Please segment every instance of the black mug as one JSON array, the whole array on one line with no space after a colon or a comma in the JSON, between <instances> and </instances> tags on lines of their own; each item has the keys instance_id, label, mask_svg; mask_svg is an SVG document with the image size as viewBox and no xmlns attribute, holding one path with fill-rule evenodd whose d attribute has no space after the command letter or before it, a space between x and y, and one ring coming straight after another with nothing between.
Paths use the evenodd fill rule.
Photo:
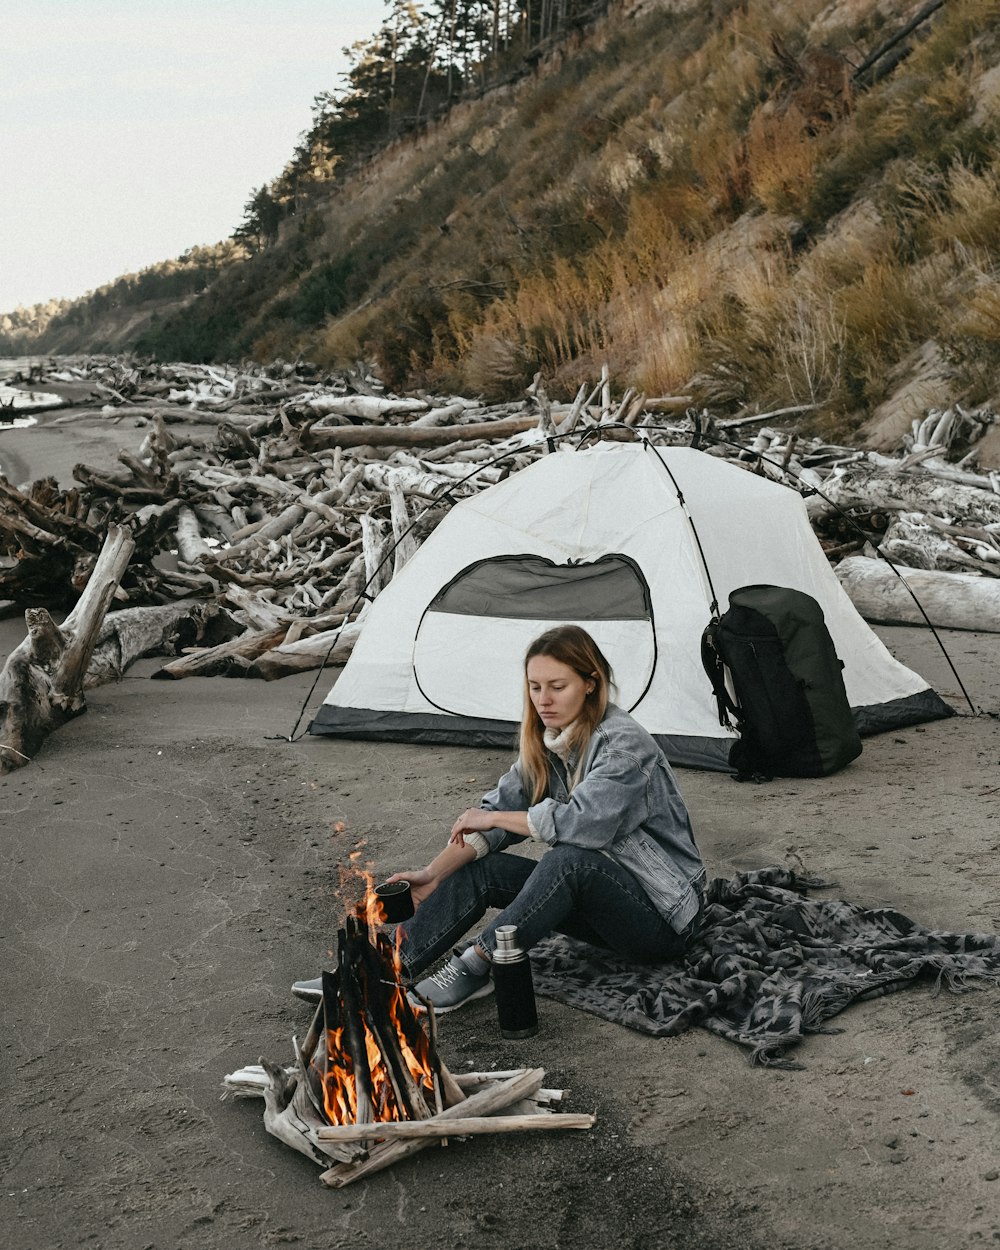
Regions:
<instances>
[{"instance_id":1,"label":"black mug","mask_svg":"<svg viewBox=\"0 0 1000 1250\"><path fill-rule=\"evenodd\" d=\"M379 900L385 923L399 923L412 917L415 910L409 882L404 880L380 884L375 887L375 895Z\"/></svg>"}]
</instances>

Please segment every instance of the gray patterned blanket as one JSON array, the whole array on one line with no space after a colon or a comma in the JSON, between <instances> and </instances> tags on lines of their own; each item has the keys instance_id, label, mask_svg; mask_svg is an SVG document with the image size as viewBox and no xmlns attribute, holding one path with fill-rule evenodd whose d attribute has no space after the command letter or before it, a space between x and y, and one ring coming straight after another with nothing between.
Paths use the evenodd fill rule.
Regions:
<instances>
[{"instance_id":1,"label":"gray patterned blanket","mask_svg":"<svg viewBox=\"0 0 1000 1250\"><path fill-rule=\"evenodd\" d=\"M803 1066L786 1056L808 1033L835 1032L822 1025L854 1002L894 992L923 977L956 992L981 984L1000 984L1000 935L932 932L896 910L867 908L842 900L809 898L808 890L830 887L831 883L780 868L768 868L710 882L699 928L681 961L654 965L630 963L607 951L564 936L549 937L530 952L535 985L539 994L655 1036L670 1036L697 1025L749 1049L750 1062L795 1068Z\"/></svg>"}]
</instances>

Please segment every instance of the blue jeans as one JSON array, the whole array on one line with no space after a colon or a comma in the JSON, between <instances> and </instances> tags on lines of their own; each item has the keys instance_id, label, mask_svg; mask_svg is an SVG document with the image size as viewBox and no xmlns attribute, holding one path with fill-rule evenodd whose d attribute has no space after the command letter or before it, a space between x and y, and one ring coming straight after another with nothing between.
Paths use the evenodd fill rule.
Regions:
<instances>
[{"instance_id":1,"label":"blue jeans","mask_svg":"<svg viewBox=\"0 0 1000 1250\"><path fill-rule=\"evenodd\" d=\"M477 940L490 956L495 948L495 929L501 925L517 925L520 944L526 950L555 930L643 962L674 959L685 947L685 936L676 933L658 913L633 875L607 856L596 851L561 844L547 850L539 861L498 851L468 863L442 882L402 927L401 957L410 977L415 977L444 954L491 908L501 909Z\"/></svg>"}]
</instances>

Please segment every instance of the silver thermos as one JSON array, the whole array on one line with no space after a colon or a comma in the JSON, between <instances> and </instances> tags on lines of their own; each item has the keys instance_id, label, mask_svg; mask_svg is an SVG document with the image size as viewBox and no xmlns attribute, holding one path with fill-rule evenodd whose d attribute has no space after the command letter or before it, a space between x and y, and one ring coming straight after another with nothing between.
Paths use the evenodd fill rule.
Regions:
<instances>
[{"instance_id":1,"label":"silver thermos","mask_svg":"<svg viewBox=\"0 0 1000 1250\"><path fill-rule=\"evenodd\" d=\"M528 1038L538 1032L538 1024L530 962L527 953L520 947L516 925L498 926L495 934L496 946L493 955L493 975L499 1028L502 1037L510 1039Z\"/></svg>"}]
</instances>

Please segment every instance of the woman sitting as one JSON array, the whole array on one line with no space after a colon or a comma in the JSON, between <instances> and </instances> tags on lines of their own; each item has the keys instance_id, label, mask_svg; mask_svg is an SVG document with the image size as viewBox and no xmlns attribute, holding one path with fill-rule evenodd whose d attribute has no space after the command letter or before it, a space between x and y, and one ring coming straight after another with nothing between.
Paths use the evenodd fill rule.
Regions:
<instances>
[{"instance_id":1,"label":"woman sitting","mask_svg":"<svg viewBox=\"0 0 1000 1250\"><path fill-rule=\"evenodd\" d=\"M417 911L403 926L400 954L410 980L432 965L492 908L500 911L467 948L415 987L441 1014L491 992L491 964L497 926L515 925L525 950L553 931L569 934L639 961L666 961L681 954L700 914L705 874L687 812L666 757L648 732L609 699L613 676L608 662L588 632L576 626L561 626L545 632L530 645L525 659L525 694L518 760L477 808L466 810L455 822L447 845L424 870L395 873L389 880L409 880ZM547 845L540 859L507 853L505 848L530 838ZM320 997L320 982L297 982L292 991L310 1000Z\"/></svg>"}]
</instances>

